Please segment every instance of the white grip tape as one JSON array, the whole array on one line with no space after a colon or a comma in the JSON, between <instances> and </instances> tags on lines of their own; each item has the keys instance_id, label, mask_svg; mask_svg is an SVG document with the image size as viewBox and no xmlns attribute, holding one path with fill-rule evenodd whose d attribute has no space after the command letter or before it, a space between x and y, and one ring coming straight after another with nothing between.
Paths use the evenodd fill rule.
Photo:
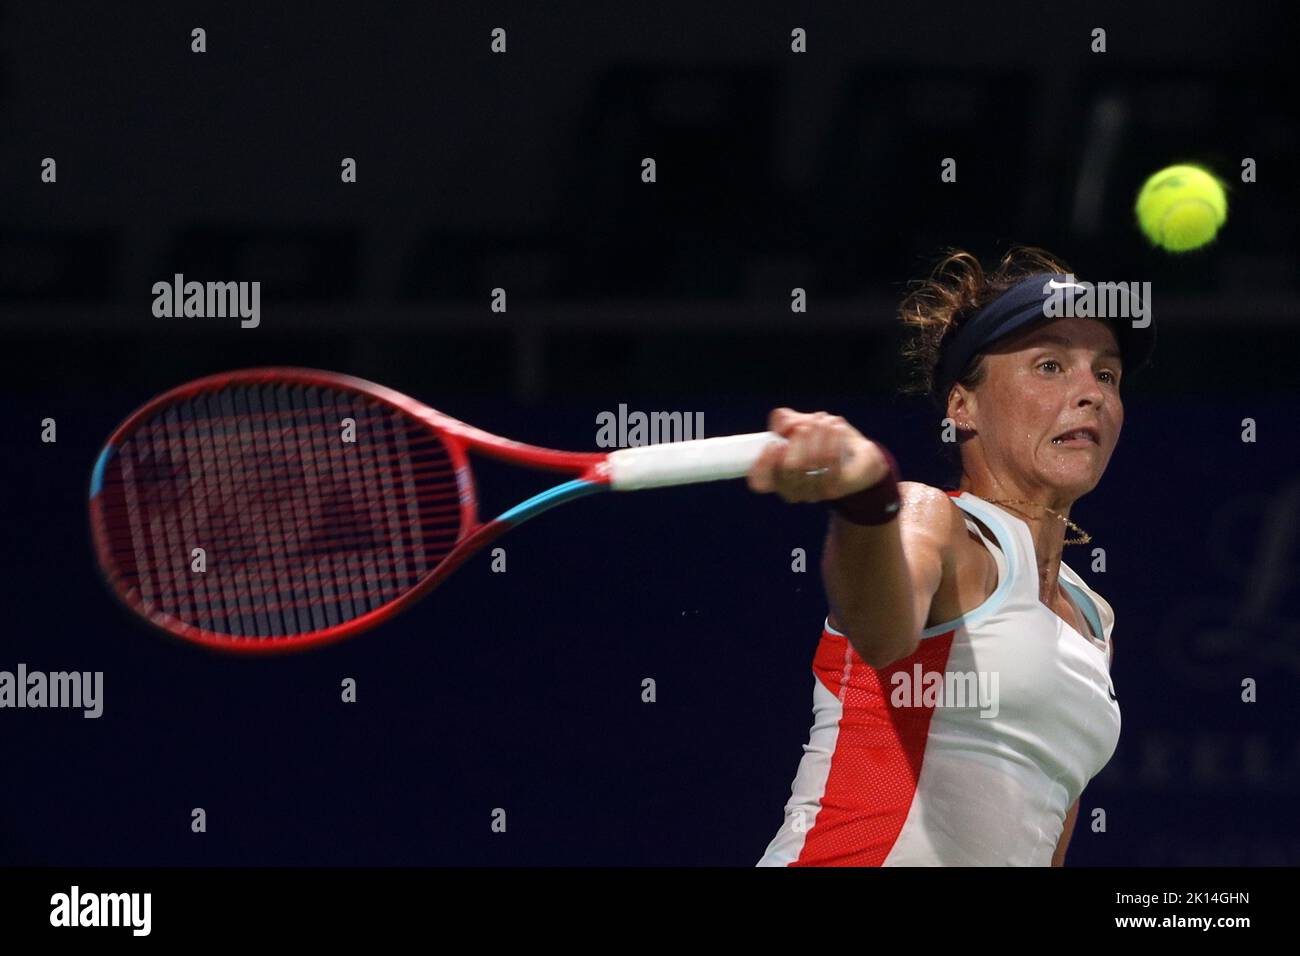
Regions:
<instances>
[{"instance_id":1,"label":"white grip tape","mask_svg":"<svg viewBox=\"0 0 1300 956\"><path fill-rule=\"evenodd\" d=\"M786 442L772 431L635 447L611 452L607 459L612 490L625 491L736 478L744 475L771 441Z\"/></svg>"}]
</instances>

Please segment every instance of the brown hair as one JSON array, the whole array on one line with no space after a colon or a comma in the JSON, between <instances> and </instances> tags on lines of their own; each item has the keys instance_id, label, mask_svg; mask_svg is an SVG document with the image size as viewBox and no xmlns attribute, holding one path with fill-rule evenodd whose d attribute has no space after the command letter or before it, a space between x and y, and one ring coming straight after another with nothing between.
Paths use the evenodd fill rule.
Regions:
<instances>
[{"instance_id":1,"label":"brown hair","mask_svg":"<svg viewBox=\"0 0 1300 956\"><path fill-rule=\"evenodd\" d=\"M1026 276L1044 272L1073 273L1067 264L1039 247L1015 245L1009 248L992 272L986 272L977 258L965 250L948 249L927 280L915 283L900 305L899 315L910 335L901 352L908 368L907 381L902 390L904 394L930 395L941 413L945 413L948 395L935 395L935 376L943 340L953 329ZM956 381L972 389L983 380L985 373L983 354L978 354Z\"/></svg>"}]
</instances>

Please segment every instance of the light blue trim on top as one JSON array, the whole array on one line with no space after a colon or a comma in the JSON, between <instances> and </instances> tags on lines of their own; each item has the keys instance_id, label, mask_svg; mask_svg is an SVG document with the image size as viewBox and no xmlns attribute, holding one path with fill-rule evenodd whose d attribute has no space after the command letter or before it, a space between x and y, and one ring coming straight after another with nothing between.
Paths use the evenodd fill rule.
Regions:
<instances>
[{"instance_id":1,"label":"light blue trim on top","mask_svg":"<svg viewBox=\"0 0 1300 956\"><path fill-rule=\"evenodd\" d=\"M967 493L960 496L950 496L955 504L964 511L982 520L992 533L1004 556L1007 573L1001 576L994 592L974 609L953 620L922 630L921 639L937 636L948 632L960 625L970 626L996 613L1005 601L1019 572L1018 550L1014 545L1014 535L996 509Z\"/></svg>"},{"instance_id":2,"label":"light blue trim on top","mask_svg":"<svg viewBox=\"0 0 1300 956\"><path fill-rule=\"evenodd\" d=\"M107 446L101 452L93 468L90 487L90 497L93 498L99 494L102 489L106 466L114 450L111 446Z\"/></svg>"},{"instance_id":3,"label":"light blue trim on top","mask_svg":"<svg viewBox=\"0 0 1300 956\"><path fill-rule=\"evenodd\" d=\"M579 479L575 479L544 491L522 502L498 516L495 521L517 524L565 502L596 493L609 490L609 485Z\"/></svg>"},{"instance_id":4,"label":"light blue trim on top","mask_svg":"<svg viewBox=\"0 0 1300 956\"><path fill-rule=\"evenodd\" d=\"M1092 635L1082 635L1095 640L1107 641L1099 614L1093 601L1081 588L1062 577L1058 577L1058 583L1066 588L1074 600L1075 605L1080 608L1087 619L1092 629Z\"/></svg>"}]
</instances>

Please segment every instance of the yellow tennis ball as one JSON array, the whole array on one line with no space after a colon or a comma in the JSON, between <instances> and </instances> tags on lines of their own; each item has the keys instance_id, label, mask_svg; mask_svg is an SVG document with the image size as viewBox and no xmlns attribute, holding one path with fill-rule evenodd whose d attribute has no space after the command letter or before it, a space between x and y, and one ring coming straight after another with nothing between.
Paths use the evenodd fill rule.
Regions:
<instances>
[{"instance_id":1,"label":"yellow tennis ball","mask_svg":"<svg viewBox=\"0 0 1300 956\"><path fill-rule=\"evenodd\" d=\"M1167 167L1149 177L1140 190L1136 204L1136 215L1143 233L1156 245L1170 252L1185 252L1201 247L1212 240L1226 219L1227 203L1224 187L1212 173L1198 166L1184 164Z\"/></svg>"}]
</instances>

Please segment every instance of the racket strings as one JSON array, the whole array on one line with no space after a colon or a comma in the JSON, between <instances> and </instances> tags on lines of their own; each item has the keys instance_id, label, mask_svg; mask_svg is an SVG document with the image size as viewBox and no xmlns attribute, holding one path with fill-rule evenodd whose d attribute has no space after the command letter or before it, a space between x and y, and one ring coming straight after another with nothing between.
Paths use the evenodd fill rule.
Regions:
<instances>
[{"instance_id":1,"label":"racket strings","mask_svg":"<svg viewBox=\"0 0 1300 956\"><path fill-rule=\"evenodd\" d=\"M119 587L147 608L209 631L240 636L290 636L339 624L383 605L409 589L452 550L461 533L460 486L447 448L423 423L361 395L325 388L283 385L232 386L176 403L142 425L123 443L105 471L101 510L106 551ZM204 549L207 570L194 570L194 548ZM344 441L344 419L354 420L355 441Z\"/></svg>"},{"instance_id":2,"label":"racket strings","mask_svg":"<svg viewBox=\"0 0 1300 956\"><path fill-rule=\"evenodd\" d=\"M440 441L436 437L426 433L413 439L410 453L400 458L395 455L371 459L378 464L396 466L404 461L410 464L413 474L430 476L449 475L454 471ZM231 451L237 451L243 464L274 464L283 462L281 448L262 446L261 438L271 432L233 431L228 430L206 433L203 438L215 445L226 443ZM175 441L184 445L192 442L195 430L193 426L161 424L150 428L150 436L156 440ZM167 469L176 467L176 463L168 459L165 448L153 460L141 463L154 468L159 479L167 477ZM281 428L280 438L286 441L292 440L292 427Z\"/></svg>"},{"instance_id":3,"label":"racket strings","mask_svg":"<svg viewBox=\"0 0 1300 956\"><path fill-rule=\"evenodd\" d=\"M133 464L133 479L136 485L160 490L150 498L148 504L160 514L174 508L180 520L191 518L185 511L193 512L202 510L203 502L185 498L177 487L177 480L162 476L137 463ZM460 505L456 496L444 496L439 499L427 499L426 505L421 511L421 525L428 530L448 529L454 536L460 525ZM333 508L337 513L335 517L356 507L355 497L351 489L334 486L327 481L321 486L330 489L319 494L317 499L322 509L328 512ZM279 491L282 483L268 481L257 484L246 484L240 487L246 493L267 496ZM102 510L107 517L120 518L131 507L122 502L106 502ZM429 476L443 484L454 481L454 470L438 469ZM342 537L331 538L341 545L346 539ZM324 530L318 529L315 534L322 535Z\"/></svg>"}]
</instances>

